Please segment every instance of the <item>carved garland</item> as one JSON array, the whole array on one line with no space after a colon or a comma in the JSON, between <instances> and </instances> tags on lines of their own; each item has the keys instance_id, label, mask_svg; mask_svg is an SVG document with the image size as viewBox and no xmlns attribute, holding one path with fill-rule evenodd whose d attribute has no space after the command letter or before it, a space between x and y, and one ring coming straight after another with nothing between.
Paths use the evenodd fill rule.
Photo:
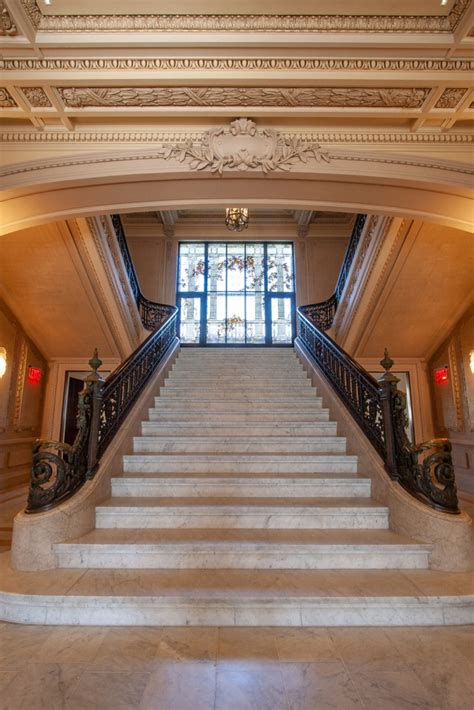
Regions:
<instances>
[{"instance_id":1,"label":"carved garland","mask_svg":"<svg viewBox=\"0 0 474 710\"><path fill-rule=\"evenodd\" d=\"M92 107L158 107L165 106L182 107L189 106L198 107L231 106L312 107L407 108L420 108L430 92L430 88L369 88L363 87L353 88L343 87L339 88L323 87L316 88L244 87L58 87L58 92L66 107L80 109Z\"/></svg>"}]
</instances>

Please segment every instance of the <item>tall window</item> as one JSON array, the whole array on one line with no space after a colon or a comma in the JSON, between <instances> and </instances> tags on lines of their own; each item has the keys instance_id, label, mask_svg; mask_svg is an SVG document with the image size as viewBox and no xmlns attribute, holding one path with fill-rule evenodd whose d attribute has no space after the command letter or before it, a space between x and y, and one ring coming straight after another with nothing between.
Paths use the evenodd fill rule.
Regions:
<instances>
[{"instance_id":1,"label":"tall window","mask_svg":"<svg viewBox=\"0 0 474 710\"><path fill-rule=\"evenodd\" d=\"M180 244L179 251L177 302L180 309L180 335L183 343L202 345L291 345L295 330L295 316L293 244L284 242L267 243L207 242L186 242Z\"/></svg>"}]
</instances>

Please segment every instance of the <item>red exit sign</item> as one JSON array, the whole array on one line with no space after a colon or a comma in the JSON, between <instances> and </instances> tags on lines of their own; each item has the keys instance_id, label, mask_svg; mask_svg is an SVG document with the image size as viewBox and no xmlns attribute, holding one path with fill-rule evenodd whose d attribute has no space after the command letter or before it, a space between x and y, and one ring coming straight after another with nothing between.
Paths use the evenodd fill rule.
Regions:
<instances>
[{"instance_id":1,"label":"red exit sign","mask_svg":"<svg viewBox=\"0 0 474 710\"><path fill-rule=\"evenodd\" d=\"M448 372L448 368L446 365L445 367L436 369L434 372L434 377L436 385L437 384L445 384L449 381Z\"/></svg>"},{"instance_id":2,"label":"red exit sign","mask_svg":"<svg viewBox=\"0 0 474 710\"><path fill-rule=\"evenodd\" d=\"M42 372L40 368L29 366L28 369L28 382L31 384L39 384L41 380L42 374Z\"/></svg>"}]
</instances>

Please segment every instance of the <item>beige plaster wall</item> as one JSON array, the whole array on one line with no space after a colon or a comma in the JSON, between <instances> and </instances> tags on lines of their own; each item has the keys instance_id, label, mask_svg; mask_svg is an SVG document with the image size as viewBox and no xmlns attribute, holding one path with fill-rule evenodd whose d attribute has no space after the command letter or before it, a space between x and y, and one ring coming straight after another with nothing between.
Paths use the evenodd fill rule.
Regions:
<instances>
[{"instance_id":1,"label":"beige plaster wall","mask_svg":"<svg viewBox=\"0 0 474 710\"><path fill-rule=\"evenodd\" d=\"M23 328L4 302L0 300L0 346L7 350L7 366L5 374L0 380L0 496L14 488L26 484L29 480L32 444L40 433L46 383L48 371L46 360L28 336ZM29 365L39 368L42 374L40 383L34 384L28 381L28 369Z\"/></svg>"},{"instance_id":2,"label":"beige plaster wall","mask_svg":"<svg viewBox=\"0 0 474 710\"><path fill-rule=\"evenodd\" d=\"M141 236L137 237L127 234L127 241L137 272L143 294L150 299L163 303L175 304L176 290L177 262L179 241L196 240L212 240L233 241L232 233L223 231L218 235L203 232L202 227L196 227L196 231L184 233L182 239L176 236L172 239L163 237ZM294 245L297 305L300 305L322 301L330 297L334 290L348 242L348 238L309 237L302 239L294 237L294 226L285 231L280 228L273 238L274 241L283 240L293 241ZM249 231L243 236L239 235L239 241L251 241L256 240L271 241L272 237L268 232L255 228Z\"/></svg>"},{"instance_id":3,"label":"beige plaster wall","mask_svg":"<svg viewBox=\"0 0 474 710\"><path fill-rule=\"evenodd\" d=\"M474 350L474 305L471 305L457 323L429 361L429 369L434 412L435 434L450 438L453 448L453 461L455 465L458 487L462 490L474 493L474 375L470 368L470 352ZM448 381L443 384L436 384L434 380L434 370L448 366Z\"/></svg>"},{"instance_id":4,"label":"beige plaster wall","mask_svg":"<svg viewBox=\"0 0 474 710\"><path fill-rule=\"evenodd\" d=\"M306 240L306 258L305 262L306 270L305 276L306 280L306 296L308 305L326 300L333 294L349 240L336 238L314 238Z\"/></svg>"}]
</instances>

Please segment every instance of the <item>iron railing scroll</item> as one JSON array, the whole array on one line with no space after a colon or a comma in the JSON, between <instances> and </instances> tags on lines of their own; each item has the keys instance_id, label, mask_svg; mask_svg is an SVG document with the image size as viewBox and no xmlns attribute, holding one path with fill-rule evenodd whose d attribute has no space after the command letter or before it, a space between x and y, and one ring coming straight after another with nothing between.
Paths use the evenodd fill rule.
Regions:
<instances>
[{"instance_id":1,"label":"iron railing scroll","mask_svg":"<svg viewBox=\"0 0 474 710\"><path fill-rule=\"evenodd\" d=\"M92 371L85 379L84 388L79 395L77 422L78 431L75 442L71 445L55 441L37 441L33 448L33 461L26 513L35 513L47 511L69 498L94 476L101 458L150 378L177 340L177 308L173 306L161 307L168 308L166 320L104 381L98 370L102 363L95 349L93 358L89 361Z\"/></svg>"},{"instance_id":2,"label":"iron railing scroll","mask_svg":"<svg viewBox=\"0 0 474 710\"><path fill-rule=\"evenodd\" d=\"M396 387L400 380L390 371L394 363L386 350L381 364L385 372L378 382L325 333L313 321L311 315L314 311L314 306L298 307L298 319L299 333L297 341L313 362L320 368L339 396L348 410L383 460L390 478L396 481L415 498L434 509L448 513L459 514L459 510L450 442L446 439L437 439L417 445L412 444L406 434L407 417L406 412L406 395Z\"/></svg>"},{"instance_id":3,"label":"iron railing scroll","mask_svg":"<svg viewBox=\"0 0 474 710\"><path fill-rule=\"evenodd\" d=\"M367 218L367 214L359 214L356 219L336 285L334 292L330 298L322 302L316 304L305 306L307 316L320 329L324 331L328 330L332 325L351 267Z\"/></svg>"},{"instance_id":4,"label":"iron railing scroll","mask_svg":"<svg viewBox=\"0 0 474 710\"><path fill-rule=\"evenodd\" d=\"M138 279L125 236L123 226L119 215L112 215L111 219L122 256L132 292L144 327L148 330L153 331L160 326L169 315L169 306L151 301L144 296L141 291Z\"/></svg>"}]
</instances>

